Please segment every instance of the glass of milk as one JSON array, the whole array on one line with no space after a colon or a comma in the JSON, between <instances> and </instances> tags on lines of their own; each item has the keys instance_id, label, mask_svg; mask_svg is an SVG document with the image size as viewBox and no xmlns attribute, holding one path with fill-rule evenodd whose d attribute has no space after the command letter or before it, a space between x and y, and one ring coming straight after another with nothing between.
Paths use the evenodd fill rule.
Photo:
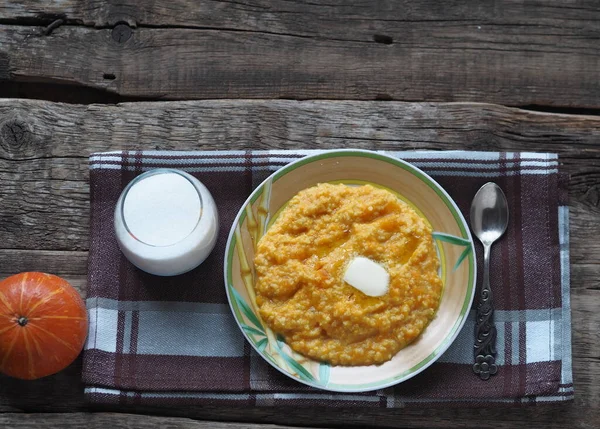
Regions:
<instances>
[{"instance_id":1,"label":"glass of milk","mask_svg":"<svg viewBox=\"0 0 600 429\"><path fill-rule=\"evenodd\" d=\"M181 274L191 270L203 262L214 248L218 233L218 215L216 205L208 189L198 180L189 174L179 170L166 168L151 170L140 175L130 182L120 196L115 209L114 221L117 240L122 251L129 261L142 270L160 276L171 276Z\"/></svg>"}]
</instances>

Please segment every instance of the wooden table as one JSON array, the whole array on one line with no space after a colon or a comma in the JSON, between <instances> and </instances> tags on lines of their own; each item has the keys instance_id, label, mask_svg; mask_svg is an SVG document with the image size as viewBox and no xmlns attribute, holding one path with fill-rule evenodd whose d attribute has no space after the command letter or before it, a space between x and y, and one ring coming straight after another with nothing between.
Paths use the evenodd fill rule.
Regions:
<instances>
[{"instance_id":1,"label":"wooden table","mask_svg":"<svg viewBox=\"0 0 600 429\"><path fill-rule=\"evenodd\" d=\"M80 360L59 374L31 383L0 377L0 403L0 427L166 427L217 428L313 426L446 427L505 428L527 424L533 427L597 427L600 411L600 49L600 6L595 0L411 1L178 0L168 2L85 0L42 2L19 0L0 3L0 105L0 277L27 270L47 271L67 278L85 297L88 241L89 191L87 156L94 151L126 149L357 148L380 149L455 149L558 152L564 169L570 173L572 307L575 401L567 404L523 408L370 410L181 408L168 410L124 409L89 412L83 400Z\"/></svg>"}]
</instances>

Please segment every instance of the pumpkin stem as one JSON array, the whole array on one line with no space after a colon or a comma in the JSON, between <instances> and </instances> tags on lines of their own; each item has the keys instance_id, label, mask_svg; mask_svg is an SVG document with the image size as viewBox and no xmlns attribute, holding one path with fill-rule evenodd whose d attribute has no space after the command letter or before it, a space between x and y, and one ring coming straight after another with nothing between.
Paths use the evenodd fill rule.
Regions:
<instances>
[{"instance_id":1,"label":"pumpkin stem","mask_svg":"<svg viewBox=\"0 0 600 429\"><path fill-rule=\"evenodd\" d=\"M28 321L27 317L23 316L21 316L17 319L17 323L21 326L24 327L28 322Z\"/></svg>"}]
</instances>

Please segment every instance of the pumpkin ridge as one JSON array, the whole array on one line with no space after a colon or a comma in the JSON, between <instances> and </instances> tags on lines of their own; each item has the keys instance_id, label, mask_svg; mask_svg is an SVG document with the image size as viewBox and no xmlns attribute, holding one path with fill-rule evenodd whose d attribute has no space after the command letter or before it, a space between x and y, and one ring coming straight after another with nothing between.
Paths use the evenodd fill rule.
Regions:
<instances>
[{"instance_id":1,"label":"pumpkin ridge","mask_svg":"<svg viewBox=\"0 0 600 429\"><path fill-rule=\"evenodd\" d=\"M33 357L29 342L29 336L28 329L21 329L22 333L28 358L28 370L29 374L32 379L35 378L35 372L33 362Z\"/></svg>"},{"instance_id":2,"label":"pumpkin ridge","mask_svg":"<svg viewBox=\"0 0 600 429\"><path fill-rule=\"evenodd\" d=\"M20 297L19 310L18 308L19 313L23 314L23 300L25 289L25 287L28 275L29 274L25 273L21 282L21 292Z\"/></svg>"},{"instance_id":3,"label":"pumpkin ridge","mask_svg":"<svg viewBox=\"0 0 600 429\"><path fill-rule=\"evenodd\" d=\"M63 287L54 291L50 293L43 298L41 299L28 310L28 315L32 315L35 310L36 309L41 305L42 305L49 301L55 295L64 291Z\"/></svg>"},{"instance_id":4,"label":"pumpkin ridge","mask_svg":"<svg viewBox=\"0 0 600 429\"><path fill-rule=\"evenodd\" d=\"M16 326L15 324L11 324L6 327L2 329L0 329L0 334L2 334L10 330L10 329L14 329Z\"/></svg>"},{"instance_id":5,"label":"pumpkin ridge","mask_svg":"<svg viewBox=\"0 0 600 429\"><path fill-rule=\"evenodd\" d=\"M83 320L87 319L85 317L77 316L62 316L54 315L56 316L49 315L51 316L35 317L28 317L28 320L32 321L37 320L58 319L79 320Z\"/></svg>"},{"instance_id":6,"label":"pumpkin ridge","mask_svg":"<svg viewBox=\"0 0 600 429\"><path fill-rule=\"evenodd\" d=\"M9 346L5 353L1 362L0 363L0 369L4 369L5 364L8 358L12 352L18 338L18 335L14 335L12 341Z\"/></svg>"},{"instance_id":7,"label":"pumpkin ridge","mask_svg":"<svg viewBox=\"0 0 600 429\"><path fill-rule=\"evenodd\" d=\"M35 332L31 330L29 330L29 331L31 338L32 341L39 355L42 356L43 354L43 353L37 338L36 337Z\"/></svg>"},{"instance_id":8,"label":"pumpkin ridge","mask_svg":"<svg viewBox=\"0 0 600 429\"><path fill-rule=\"evenodd\" d=\"M45 329L38 325L32 325L30 326L37 328L35 329L39 329L54 339L58 342L66 347L70 350L76 353L78 353L78 351L71 345L53 333Z\"/></svg>"},{"instance_id":9,"label":"pumpkin ridge","mask_svg":"<svg viewBox=\"0 0 600 429\"><path fill-rule=\"evenodd\" d=\"M15 312L11 305L2 291L0 289L0 300L6 307L8 311L8 312L12 313L16 313Z\"/></svg>"},{"instance_id":10,"label":"pumpkin ridge","mask_svg":"<svg viewBox=\"0 0 600 429\"><path fill-rule=\"evenodd\" d=\"M29 293L25 304L23 308L26 309L30 308L33 300L33 293ZM40 292L40 286L42 285L42 281L40 280L37 281L35 288L35 292L38 293Z\"/></svg>"}]
</instances>

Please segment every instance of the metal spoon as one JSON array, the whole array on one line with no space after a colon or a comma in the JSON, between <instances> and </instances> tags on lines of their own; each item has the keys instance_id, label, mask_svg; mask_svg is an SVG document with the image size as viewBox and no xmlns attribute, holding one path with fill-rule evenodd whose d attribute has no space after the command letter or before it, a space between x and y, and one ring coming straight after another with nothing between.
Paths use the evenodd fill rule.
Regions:
<instances>
[{"instance_id":1,"label":"metal spoon","mask_svg":"<svg viewBox=\"0 0 600 429\"><path fill-rule=\"evenodd\" d=\"M476 318L475 335L476 339L474 347L475 363L472 370L483 380L487 380L498 371L495 363L496 349L495 345L496 339L496 328L493 323L493 296L489 280L489 262L491 245L502 236L507 228L509 213L506 197L499 186L494 183L490 182L482 186L476 194L472 202L470 212L471 228L483 245L484 249L484 263L482 287L476 312Z\"/></svg>"}]
</instances>

